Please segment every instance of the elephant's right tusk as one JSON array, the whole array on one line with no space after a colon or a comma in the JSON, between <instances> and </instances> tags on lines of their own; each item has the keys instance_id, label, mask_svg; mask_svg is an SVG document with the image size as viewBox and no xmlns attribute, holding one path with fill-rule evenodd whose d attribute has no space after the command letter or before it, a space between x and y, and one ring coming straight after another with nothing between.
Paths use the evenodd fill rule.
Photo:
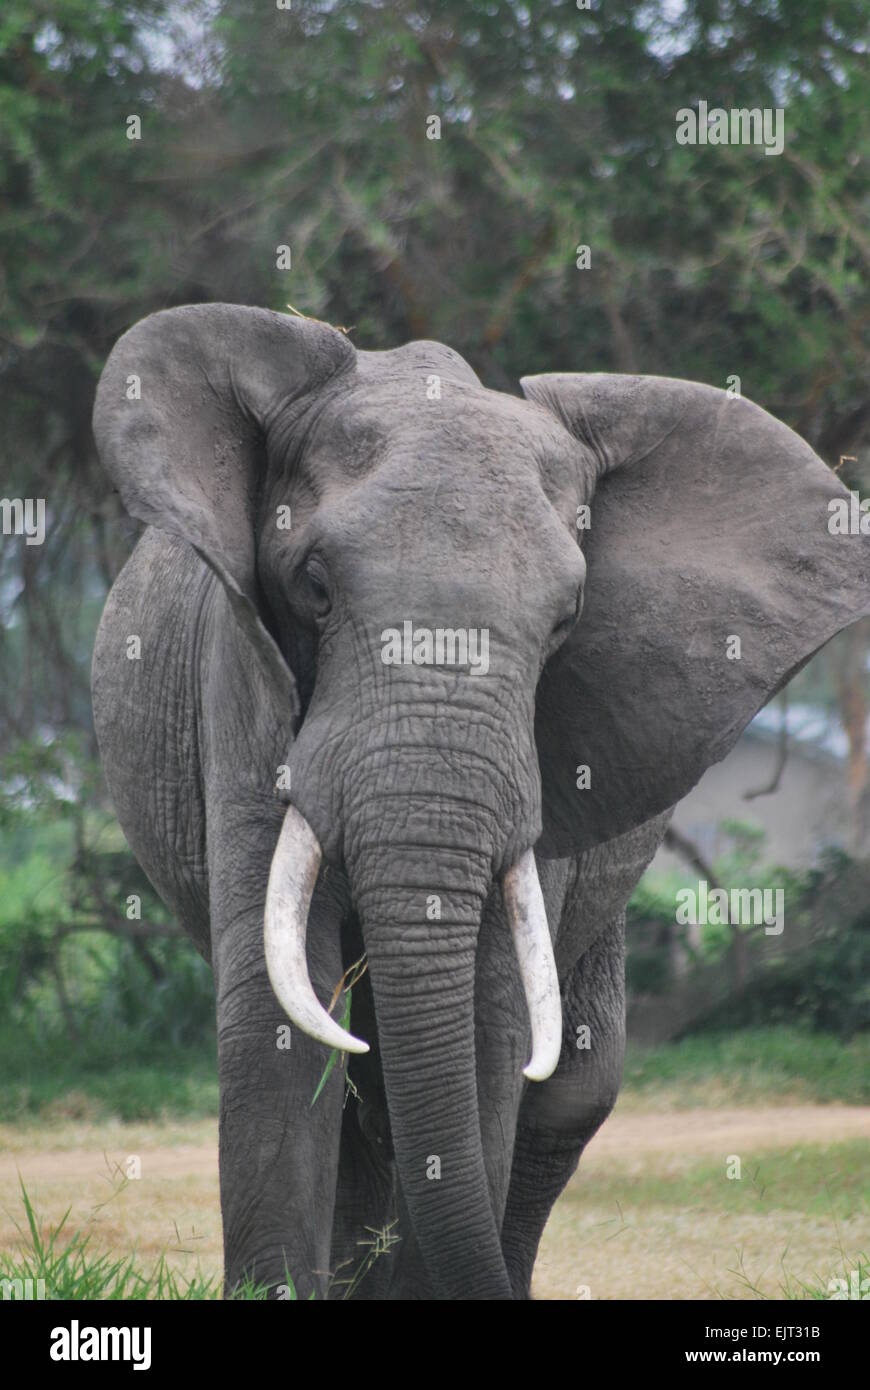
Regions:
<instances>
[{"instance_id":1,"label":"elephant's right tusk","mask_svg":"<svg viewBox=\"0 0 870 1390\"><path fill-rule=\"evenodd\" d=\"M503 876L503 896L517 954L520 972L530 1016L532 1035L532 1055L523 1075L532 1080L546 1080L556 1068L561 1050L562 1032L561 997L551 938L533 851L529 848Z\"/></svg>"},{"instance_id":2,"label":"elephant's right tusk","mask_svg":"<svg viewBox=\"0 0 870 1390\"><path fill-rule=\"evenodd\" d=\"M306 936L308 912L321 861L321 848L307 820L291 805L287 810L271 865L265 908L264 941L267 970L274 992L290 1019L307 1035L331 1048L346 1052L367 1053L369 1045L345 1031L325 1010L316 997L309 977L306 956Z\"/></svg>"}]
</instances>

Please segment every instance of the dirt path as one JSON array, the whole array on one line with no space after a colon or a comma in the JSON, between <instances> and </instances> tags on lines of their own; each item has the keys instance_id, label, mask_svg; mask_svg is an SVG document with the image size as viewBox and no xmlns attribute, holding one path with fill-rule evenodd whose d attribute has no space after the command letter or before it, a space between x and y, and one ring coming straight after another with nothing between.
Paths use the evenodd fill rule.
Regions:
<instances>
[{"instance_id":1,"label":"dirt path","mask_svg":"<svg viewBox=\"0 0 870 1390\"><path fill-rule=\"evenodd\" d=\"M773 1108L728 1108L664 1113L614 1113L591 1142L583 1158L583 1165L667 1153L676 1155L717 1157L723 1149L729 1152L742 1146L761 1149L782 1148L805 1142L816 1144L832 1143L870 1137L870 1107L848 1106L793 1105Z\"/></svg>"},{"instance_id":2,"label":"dirt path","mask_svg":"<svg viewBox=\"0 0 870 1390\"><path fill-rule=\"evenodd\" d=\"M762 1153L811 1146L816 1151L844 1141L867 1140L870 1169L870 1107L786 1106L779 1108L695 1110L659 1114L616 1112L589 1146L579 1170L553 1214L542 1244L533 1288L538 1298L598 1298L660 1298L753 1297L748 1281L769 1296L780 1296L784 1277L818 1283L850 1252L870 1251L870 1219L866 1202L835 1219L777 1204L776 1197L738 1210L722 1210L717 1197L700 1200L690 1182L701 1166L724 1163L727 1155L740 1154L745 1162ZM0 1248L17 1244L16 1220L22 1224L19 1172L44 1222L55 1222L71 1206L71 1225L88 1227L95 1249L137 1250L144 1263L163 1251L179 1269L220 1272L220 1246L216 1121L200 1121L187 1125L65 1124L45 1129L0 1128ZM662 1193L646 1191L652 1180L662 1184ZM679 1199L679 1183L687 1183L686 1203Z\"/></svg>"}]
</instances>

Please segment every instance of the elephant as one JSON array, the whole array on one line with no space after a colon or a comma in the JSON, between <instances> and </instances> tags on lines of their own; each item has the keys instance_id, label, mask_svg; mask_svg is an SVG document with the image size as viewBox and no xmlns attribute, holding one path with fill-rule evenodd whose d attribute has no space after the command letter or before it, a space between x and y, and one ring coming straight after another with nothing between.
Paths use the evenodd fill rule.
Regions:
<instances>
[{"instance_id":1,"label":"elephant","mask_svg":"<svg viewBox=\"0 0 870 1390\"><path fill-rule=\"evenodd\" d=\"M277 1298L527 1300L543 1226L589 1140L613 1108L624 1068L624 910L679 801L773 695L840 629L870 612L867 541L829 528L830 506L849 494L804 440L751 401L705 384L651 375L552 373L522 378L522 396L487 388L457 351L431 340L369 352L323 321L248 306L201 304L162 310L139 321L113 347L98 384L93 425L101 461L129 513L146 527L106 601L93 656L93 713L106 780L128 842L164 902L214 969L218 1044L220 1185L226 1295L251 1279Z\"/></svg>"}]
</instances>

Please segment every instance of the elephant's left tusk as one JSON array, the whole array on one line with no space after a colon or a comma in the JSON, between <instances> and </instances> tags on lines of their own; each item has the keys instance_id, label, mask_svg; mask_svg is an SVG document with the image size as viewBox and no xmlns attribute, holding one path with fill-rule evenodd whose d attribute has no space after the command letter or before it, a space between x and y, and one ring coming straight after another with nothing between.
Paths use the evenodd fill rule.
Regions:
<instances>
[{"instance_id":1,"label":"elephant's left tusk","mask_svg":"<svg viewBox=\"0 0 870 1390\"><path fill-rule=\"evenodd\" d=\"M287 810L271 865L265 908L264 941L267 970L276 996L290 1018L304 1033L331 1048L346 1052L367 1053L369 1045L346 1032L323 1008L316 996L309 977L306 954L306 936L308 912L321 861L321 848L307 820L291 805Z\"/></svg>"},{"instance_id":2,"label":"elephant's left tusk","mask_svg":"<svg viewBox=\"0 0 870 1390\"><path fill-rule=\"evenodd\" d=\"M544 1080L552 1074L559 1060L562 1038L562 1018L560 990L548 923L533 851L529 848L504 875L502 883L504 900L518 959L520 972L530 1016L532 1035L532 1055L523 1075L532 1080Z\"/></svg>"}]
</instances>

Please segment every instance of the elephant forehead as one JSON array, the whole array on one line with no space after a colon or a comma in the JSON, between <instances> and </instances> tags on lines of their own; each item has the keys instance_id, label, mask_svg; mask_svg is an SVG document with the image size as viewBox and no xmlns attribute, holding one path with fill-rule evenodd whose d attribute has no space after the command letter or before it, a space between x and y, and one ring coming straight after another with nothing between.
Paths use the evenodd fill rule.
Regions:
<instances>
[{"instance_id":1,"label":"elephant forehead","mask_svg":"<svg viewBox=\"0 0 870 1390\"><path fill-rule=\"evenodd\" d=\"M356 381L327 404L307 438L306 461L313 468L329 469L359 477L384 464L441 479L452 470L458 477L504 480L505 470L518 481L524 473L538 478L561 472L572 476L577 445L558 420L548 417L521 399L467 382L431 383L431 372L407 370L387 377Z\"/></svg>"},{"instance_id":2,"label":"elephant forehead","mask_svg":"<svg viewBox=\"0 0 870 1390\"><path fill-rule=\"evenodd\" d=\"M503 606L505 585L523 588L530 605L534 594L570 590L575 581L577 546L572 514L563 517L548 500L536 476L526 473L517 477L504 467L489 478L465 474L460 466L435 473L418 468L413 459L391 456L377 471L353 487L333 489L323 501L315 525L325 553L351 587L364 587L377 572L379 586L389 574L391 584L401 575L404 593L443 591L454 598L464 581L479 600L497 593Z\"/></svg>"}]
</instances>

